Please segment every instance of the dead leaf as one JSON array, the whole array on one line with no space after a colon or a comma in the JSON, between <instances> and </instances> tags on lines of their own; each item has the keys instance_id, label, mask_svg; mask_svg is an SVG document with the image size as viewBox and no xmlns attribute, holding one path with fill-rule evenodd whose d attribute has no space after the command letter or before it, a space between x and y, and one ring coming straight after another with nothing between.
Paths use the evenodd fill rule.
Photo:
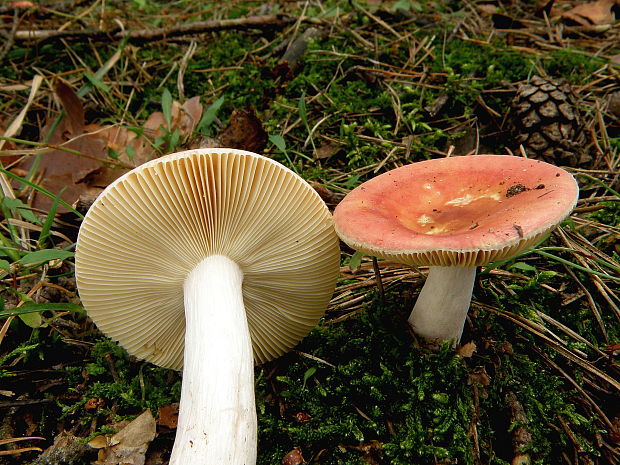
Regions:
<instances>
[{"instance_id":1,"label":"dead leaf","mask_svg":"<svg viewBox=\"0 0 620 465\"><path fill-rule=\"evenodd\" d=\"M90 398L84 405L84 409L87 410L96 410L105 405L105 402L103 398Z\"/></svg>"},{"instance_id":2,"label":"dead leaf","mask_svg":"<svg viewBox=\"0 0 620 465\"><path fill-rule=\"evenodd\" d=\"M320 145L316 150L314 154L314 159L323 159L328 158L332 156L339 150L339 145L331 143L326 143Z\"/></svg>"},{"instance_id":3,"label":"dead leaf","mask_svg":"<svg viewBox=\"0 0 620 465\"><path fill-rule=\"evenodd\" d=\"M499 5L491 3L484 3L480 4L477 4L476 7L481 16L485 17L486 16L491 16L491 15L500 11L500 9Z\"/></svg>"},{"instance_id":4,"label":"dead leaf","mask_svg":"<svg viewBox=\"0 0 620 465\"><path fill-rule=\"evenodd\" d=\"M295 414L295 419L298 423L305 424L311 421L312 417L312 416L304 412L299 412Z\"/></svg>"},{"instance_id":5,"label":"dead leaf","mask_svg":"<svg viewBox=\"0 0 620 465\"><path fill-rule=\"evenodd\" d=\"M612 8L615 4L615 0L598 0L594 2L579 4L570 10L565 12L560 16L564 19L567 19L583 26L600 25L607 25L613 23L615 20L615 16Z\"/></svg>"},{"instance_id":6,"label":"dead leaf","mask_svg":"<svg viewBox=\"0 0 620 465\"><path fill-rule=\"evenodd\" d=\"M15 1L9 2L7 6L10 8L29 8L38 7L38 4L35 3L31 1L25 1L21 0L23 1Z\"/></svg>"},{"instance_id":7,"label":"dead leaf","mask_svg":"<svg viewBox=\"0 0 620 465\"><path fill-rule=\"evenodd\" d=\"M477 348L476 344L472 341L469 342L461 346L456 350L457 354L463 357L468 358L472 357L475 352Z\"/></svg>"},{"instance_id":8,"label":"dead leaf","mask_svg":"<svg viewBox=\"0 0 620 465\"><path fill-rule=\"evenodd\" d=\"M282 461L282 465L298 465L306 463L299 448L295 448L286 454Z\"/></svg>"},{"instance_id":9,"label":"dead leaf","mask_svg":"<svg viewBox=\"0 0 620 465\"><path fill-rule=\"evenodd\" d=\"M54 443L43 452L38 458L37 463L55 464L82 463L82 458L89 453L89 448L82 442L82 438L77 437L69 432L63 431L54 438Z\"/></svg>"},{"instance_id":10,"label":"dead leaf","mask_svg":"<svg viewBox=\"0 0 620 465\"><path fill-rule=\"evenodd\" d=\"M114 435L109 435L99 436L88 443L92 447L99 449L98 460L92 463L94 465L144 465L146 452L149 445L156 436L156 423L149 409L147 410Z\"/></svg>"},{"instance_id":11,"label":"dead leaf","mask_svg":"<svg viewBox=\"0 0 620 465\"><path fill-rule=\"evenodd\" d=\"M472 384L476 383L487 387L490 383L490 378L486 371L485 367L476 367L468 376L468 384Z\"/></svg>"},{"instance_id":12,"label":"dead leaf","mask_svg":"<svg viewBox=\"0 0 620 465\"><path fill-rule=\"evenodd\" d=\"M64 189L61 198L69 203L73 203L83 193L89 191L89 186L82 181L100 169L107 156L103 141L89 137L83 133L84 129L84 109L77 95L72 88L58 80L55 90L57 96L62 105L66 115L46 140L50 145L59 146L82 155L58 149L51 149L42 154L35 178L35 182L54 194L59 194ZM48 210L54 200L46 196L37 193L32 202L32 206L39 209ZM36 158L31 156L25 158L16 165L17 170L30 170ZM50 119L42 134L47 134L53 126L54 119ZM59 212L67 211L64 207L59 206Z\"/></svg>"},{"instance_id":13,"label":"dead leaf","mask_svg":"<svg viewBox=\"0 0 620 465\"><path fill-rule=\"evenodd\" d=\"M155 112L150 115L144 125L146 135L153 140L163 135L167 132L179 131L180 141L185 141L192 136L193 132L200 121L203 109L202 104L200 104L200 98L196 96L191 98L181 105L178 101L173 101L171 109L170 122L170 128L168 125L162 112Z\"/></svg>"},{"instance_id":14,"label":"dead leaf","mask_svg":"<svg viewBox=\"0 0 620 465\"><path fill-rule=\"evenodd\" d=\"M620 118L620 91L616 91L608 96L607 107L608 112L615 116L615 117Z\"/></svg>"},{"instance_id":15,"label":"dead leaf","mask_svg":"<svg viewBox=\"0 0 620 465\"><path fill-rule=\"evenodd\" d=\"M57 80L55 87L55 94L58 97L65 112L65 122L66 128L69 132L69 137L81 134L84 132L84 126L85 112L82 104L76 92L68 85L61 80Z\"/></svg>"},{"instance_id":16,"label":"dead leaf","mask_svg":"<svg viewBox=\"0 0 620 465\"><path fill-rule=\"evenodd\" d=\"M372 439L369 443L363 443L358 446L351 446L348 448L359 451L363 453L363 460L367 463L371 465L379 465L382 453L382 449L383 443Z\"/></svg>"},{"instance_id":17,"label":"dead leaf","mask_svg":"<svg viewBox=\"0 0 620 465\"><path fill-rule=\"evenodd\" d=\"M310 184L323 200L326 204L337 204L342 197L318 182L311 182Z\"/></svg>"},{"instance_id":18,"label":"dead leaf","mask_svg":"<svg viewBox=\"0 0 620 465\"><path fill-rule=\"evenodd\" d=\"M162 407L158 408L158 414L157 425L164 426L173 429L177 428L179 408L179 403L173 403Z\"/></svg>"},{"instance_id":19,"label":"dead leaf","mask_svg":"<svg viewBox=\"0 0 620 465\"><path fill-rule=\"evenodd\" d=\"M195 130L202 116L203 108L199 97L195 96L186 101L181 107L183 114L180 127L183 134L190 137Z\"/></svg>"},{"instance_id":20,"label":"dead leaf","mask_svg":"<svg viewBox=\"0 0 620 465\"><path fill-rule=\"evenodd\" d=\"M549 17L553 16L551 12L555 2L555 0L538 0L535 7L535 14L538 16L542 16L546 14Z\"/></svg>"},{"instance_id":21,"label":"dead leaf","mask_svg":"<svg viewBox=\"0 0 620 465\"><path fill-rule=\"evenodd\" d=\"M239 149L260 153L264 148L267 142L267 135L260 121L252 108L240 110L234 110L231 115L228 125L222 131L217 138L223 147Z\"/></svg>"}]
</instances>

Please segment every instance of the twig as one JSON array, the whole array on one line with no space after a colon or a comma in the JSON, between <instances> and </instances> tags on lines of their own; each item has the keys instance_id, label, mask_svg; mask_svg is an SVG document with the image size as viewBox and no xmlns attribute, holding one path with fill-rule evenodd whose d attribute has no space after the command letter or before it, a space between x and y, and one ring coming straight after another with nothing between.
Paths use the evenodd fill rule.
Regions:
<instances>
[{"instance_id":1,"label":"twig","mask_svg":"<svg viewBox=\"0 0 620 465\"><path fill-rule=\"evenodd\" d=\"M145 42L201 33L237 29L261 29L280 28L296 22L298 17L282 14L275 15L253 16L242 18L215 20L211 20L182 24L166 28L141 29L137 30L122 30L104 31L92 29L59 31L55 30L28 30L16 31L14 40L25 41L42 41L52 39L85 39L103 41L115 41L127 38L130 42ZM304 17L302 21L317 24L323 24L320 19Z\"/></svg>"},{"instance_id":2,"label":"twig","mask_svg":"<svg viewBox=\"0 0 620 465\"><path fill-rule=\"evenodd\" d=\"M525 425L528 421L525 411L518 399L516 395L512 390L508 390L505 395L507 405L509 409L511 423L518 425L512 431L512 440L514 457L511 462L512 465L529 465L531 461L529 454L522 451L532 443L532 435Z\"/></svg>"}]
</instances>

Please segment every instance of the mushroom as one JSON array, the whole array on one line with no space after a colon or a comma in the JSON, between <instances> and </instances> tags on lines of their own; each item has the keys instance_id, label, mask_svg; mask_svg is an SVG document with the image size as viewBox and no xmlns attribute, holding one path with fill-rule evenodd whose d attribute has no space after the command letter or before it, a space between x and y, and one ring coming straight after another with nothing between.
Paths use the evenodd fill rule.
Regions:
<instances>
[{"instance_id":1,"label":"mushroom","mask_svg":"<svg viewBox=\"0 0 620 465\"><path fill-rule=\"evenodd\" d=\"M339 270L339 248L330 213L318 194L300 177L273 160L250 152L228 149L182 151L147 163L117 179L94 202L80 228L76 254L76 277L81 299L90 317L106 335L117 341L131 354L164 367L184 370L177 432L170 463L174 465L201 464L255 464L257 453L257 424L255 407L253 362L262 363L289 350L317 324L332 295Z\"/></svg>"},{"instance_id":2,"label":"mushroom","mask_svg":"<svg viewBox=\"0 0 620 465\"><path fill-rule=\"evenodd\" d=\"M520 157L500 155L479 155L428 160L400 167L369 180L351 191L335 209L334 218L336 231L342 240L356 250L413 266L430 266L428 277L408 320L415 333L429 339L454 340L455 344L460 340L471 299L477 266L498 260L507 259L536 244L571 212L578 198L578 186L571 174L553 165Z\"/></svg>"}]
</instances>

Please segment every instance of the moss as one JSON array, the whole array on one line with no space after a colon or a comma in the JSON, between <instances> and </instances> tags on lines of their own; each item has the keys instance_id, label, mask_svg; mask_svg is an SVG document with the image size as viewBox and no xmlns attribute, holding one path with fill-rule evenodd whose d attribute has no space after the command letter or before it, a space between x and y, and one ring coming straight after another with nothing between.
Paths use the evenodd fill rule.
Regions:
<instances>
[{"instance_id":1,"label":"moss","mask_svg":"<svg viewBox=\"0 0 620 465\"><path fill-rule=\"evenodd\" d=\"M276 391L269 396L261 398L260 433L261 464L275 463L285 450L299 445L308 457L322 452L324 463L354 464L363 463L360 447L370 444L383 444L377 451L390 464L433 463L436 456L452 457L469 464L471 455L467 439L468 421L471 411L471 396L466 385L466 370L460 358L447 346L437 354L424 353L412 347L410 337L400 319L390 310L375 304L366 312L339 325L327 325L314 331L303 343L299 349L335 365L331 366L291 355L279 366L287 367L271 381ZM300 381L311 367L316 370L305 384ZM263 377L258 391L269 390L267 380ZM285 405L284 417L280 416L280 405ZM309 418L308 422L299 422L300 413L302 418ZM272 444L280 445L273 450Z\"/></svg>"},{"instance_id":2,"label":"moss","mask_svg":"<svg viewBox=\"0 0 620 465\"><path fill-rule=\"evenodd\" d=\"M606 60L594 57L588 54L580 53L576 50L565 49L561 49L550 52L544 63L544 67L549 75L563 78L574 84L580 84L594 73L598 69L607 64Z\"/></svg>"},{"instance_id":3,"label":"moss","mask_svg":"<svg viewBox=\"0 0 620 465\"><path fill-rule=\"evenodd\" d=\"M363 464L370 454L381 464L395 464L476 463L472 429L475 423L483 463L503 464L511 462L511 421L505 393L511 389L523 405L528 418L527 427L533 438L527 449L537 463L557 463L571 442L563 431L553 427L560 416L586 445L594 433L593 421L579 413L563 381L548 370L539 356L530 349L536 343L526 331L519 330L499 319L481 312L474 321L481 324L481 338L488 329L495 341L484 346L479 342L478 354L471 358L462 358L446 345L436 352L415 347L406 328L406 313L396 295L390 295L386 306L375 300L366 311L339 324L325 324L311 333L298 349L328 363L322 363L293 353L258 371L257 396L259 415L260 465L279 463L284 455L294 447L300 447L306 459L320 455L322 463L347 464ZM506 300L505 305L513 311L525 311L525 305L520 309ZM520 341L512 347L501 339L515 340ZM554 351L545 350L547 356L554 357Z\"/></svg>"},{"instance_id":4,"label":"moss","mask_svg":"<svg viewBox=\"0 0 620 465\"><path fill-rule=\"evenodd\" d=\"M65 416L78 413L83 420L91 419L92 415L113 414L119 417L130 416L147 408L155 412L160 407L179 400L181 383L179 375L175 372L157 367L146 362L138 363L132 362L124 349L109 339L101 339L95 343L91 351L91 362L86 364L86 381L83 373L76 370L68 370L69 381L79 386L70 390L80 395L75 403L60 404ZM91 412L82 409L88 399L103 399L103 407Z\"/></svg>"}]
</instances>

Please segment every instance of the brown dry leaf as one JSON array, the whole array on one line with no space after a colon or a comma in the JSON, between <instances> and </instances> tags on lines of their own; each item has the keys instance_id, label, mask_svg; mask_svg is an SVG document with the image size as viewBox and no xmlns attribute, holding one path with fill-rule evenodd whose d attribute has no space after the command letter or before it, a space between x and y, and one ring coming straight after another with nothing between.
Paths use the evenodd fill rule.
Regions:
<instances>
[{"instance_id":1,"label":"brown dry leaf","mask_svg":"<svg viewBox=\"0 0 620 465\"><path fill-rule=\"evenodd\" d=\"M200 97L196 96L186 101L182 106L183 116L181 122L181 126L182 132L189 136L193 133L201 119L203 110L203 106L200 102Z\"/></svg>"},{"instance_id":2,"label":"brown dry leaf","mask_svg":"<svg viewBox=\"0 0 620 465\"><path fill-rule=\"evenodd\" d=\"M501 10L500 9L499 5L492 3L484 3L480 4L477 4L476 7L481 16L485 17L486 16L490 16L493 14L497 13Z\"/></svg>"},{"instance_id":3,"label":"brown dry leaf","mask_svg":"<svg viewBox=\"0 0 620 465\"><path fill-rule=\"evenodd\" d=\"M176 129L179 133L181 141L186 141L192 134L200 120L203 109L202 104L200 104L200 98L196 96L189 99L182 105L177 101L173 101L171 109L170 126L169 128L162 112L155 112L151 114L144 125L146 135L153 139L165 134L165 131L174 132Z\"/></svg>"},{"instance_id":4,"label":"brown dry leaf","mask_svg":"<svg viewBox=\"0 0 620 465\"><path fill-rule=\"evenodd\" d=\"M82 463L82 458L90 452L88 446L82 443L82 438L76 437L71 432L63 431L54 438L54 443L43 452L38 458L37 463L61 464L68 463Z\"/></svg>"},{"instance_id":5,"label":"brown dry leaf","mask_svg":"<svg viewBox=\"0 0 620 465\"><path fill-rule=\"evenodd\" d=\"M9 156L3 156L0 158L0 162L6 167L18 160L19 160L20 156L18 155L11 155ZM13 150L16 148L14 143L10 141L4 141L4 144L0 148L4 150ZM0 135L4 135L6 132L6 125L4 120L0 116Z\"/></svg>"},{"instance_id":6,"label":"brown dry leaf","mask_svg":"<svg viewBox=\"0 0 620 465\"><path fill-rule=\"evenodd\" d=\"M572 21L583 26L600 25L607 25L612 23L616 20L612 8L615 4L615 0L596 0L598 1L587 3L583 3L576 6L570 10L563 13L561 17Z\"/></svg>"},{"instance_id":7,"label":"brown dry leaf","mask_svg":"<svg viewBox=\"0 0 620 465\"><path fill-rule=\"evenodd\" d=\"M298 465L306 463L299 448L295 448L285 455L282 461L282 465Z\"/></svg>"},{"instance_id":8,"label":"brown dry leaf","mask_svg":"<svg viewBox=\"0 0 620 465\"><path fill-rule=\"evenodd\" d=\"M105 405L105 402L103 398L90 398L84 405L84 409L87 410L96 410Z\"/></svg>"},{"instance_id":9,"label":"brown dry leaf","mask_svg":"<svg viewBox=\"0 0 620 465\"><path fill-rule=\"evenodd\" d=\"M157 425L164 426L173 429L177 427L178 419L179 407L179 403L174 403L158 408L158 416Z\"/></svg>"},{"instance_id":10,"label":"brown dry leaf","mask_svg":"<svg viewBox=\"0 0 620 465\"><path fill-rule=\"evenodd\" d=\"M456 350L457 354L463 357L468 358L472 357L475 352L477 348L476 344L472 341L469 342L461 346Z\"/></svg>"},{"instance_id":11,"label":"brown dry leaf","mask_svg":"<svg viewBox=\"0 0 620 465\"><path fill-rule=\"evenodd\" d=\"M144 465L146 452L149 445L156 436L156 423L149 409L147 410L114 435L105 435L106 443L104 446L102 440L95 441L97 438L88 443L92 447L99 448L98 459L92 465Z\"/></svg>"},{"instance_id":12,"label":"brown dry leaf","mask_svg":"<svg viewBox=\"0 0 620 465\"><path fill-rule=\"evenodd\" d=\"M58 97L65 112L65 124L69 137L81 134L84 132L84 128L85 112L82 104L77 94L71 87L60 80L57 80L54 91L57 97Z\"/></svg>"},{"instance_id":13,"label":"brown dry leaf","mask_svg":"<svg viewBox=\"0 0 620 465\"><path fill-rule=\"evenodd\" d=\"M486 371L485 367L476 367L468 376L468 384L472 384L476 383L487 387L490 383L490 377Z\"/></svg>"},{"instance_id":14,"label":"brown dry leaf","mask_svg":"<svg viewBox=\"0 0 620 465\"><path fill-rule=\"evenodd\" d=\"M360 446L352 446L349 448L359 451L363 453L363 460L367 463L371 465L379 465L382 452L381 453L383 443L375 440L371 440L370 442L360 444Z\"/></svg>"},{"instance_id":15,"label":"brown dry leaf","mask_svg":"<svg viewBox=\"0 0 620 465\"><path fill-rule=\"evenodd\" d=\"M319 146L316 150L314 154L314 159L323 159L328 158L335 154L340 149L339 145L331 143L324 143Z\"/></svg>"},{"instance_id":16,"label":"brown dry leaf","mask_svg":"<svg viewBox=\"0 0 620 465\"><path fill-rule=\"evenodd\" d=\"M225 147L246 150L259 153L263 150L267 142L268 137L260 121L251 107L250 109L234 110L231 115L228 125L222 131L217 138L224 148Z\"/></svg>"},{"instance_id":17,"label":"brown dry leaf","mask_svg":"<svg viewBox=\"0 0 620 465\"><path fill-rule=\"evenodd\" d=\"M75 202L82 194L90 191L90 187L84 183L85 179L99 170L105 160L107 155L103 141L90 137L84 133L84 109L75 92L71 87L59 81L55 87L55 92L65 111L66 115L50 136L47 143L73 150L85 155L84 156L58 149L49 150L40 157L40 163L36 173L35 182L54 194L58 194L64 189L61 198L69 203ZM48 210L54 200L40 194L36 194L32 203L32 207ZM16 170L30 170L36 157L26 157L16 165ZM49 120L43 133L48 133L54 119ZM59 211L67 211L63 207L59 207Z\"/></svg>"}]
</instances>

